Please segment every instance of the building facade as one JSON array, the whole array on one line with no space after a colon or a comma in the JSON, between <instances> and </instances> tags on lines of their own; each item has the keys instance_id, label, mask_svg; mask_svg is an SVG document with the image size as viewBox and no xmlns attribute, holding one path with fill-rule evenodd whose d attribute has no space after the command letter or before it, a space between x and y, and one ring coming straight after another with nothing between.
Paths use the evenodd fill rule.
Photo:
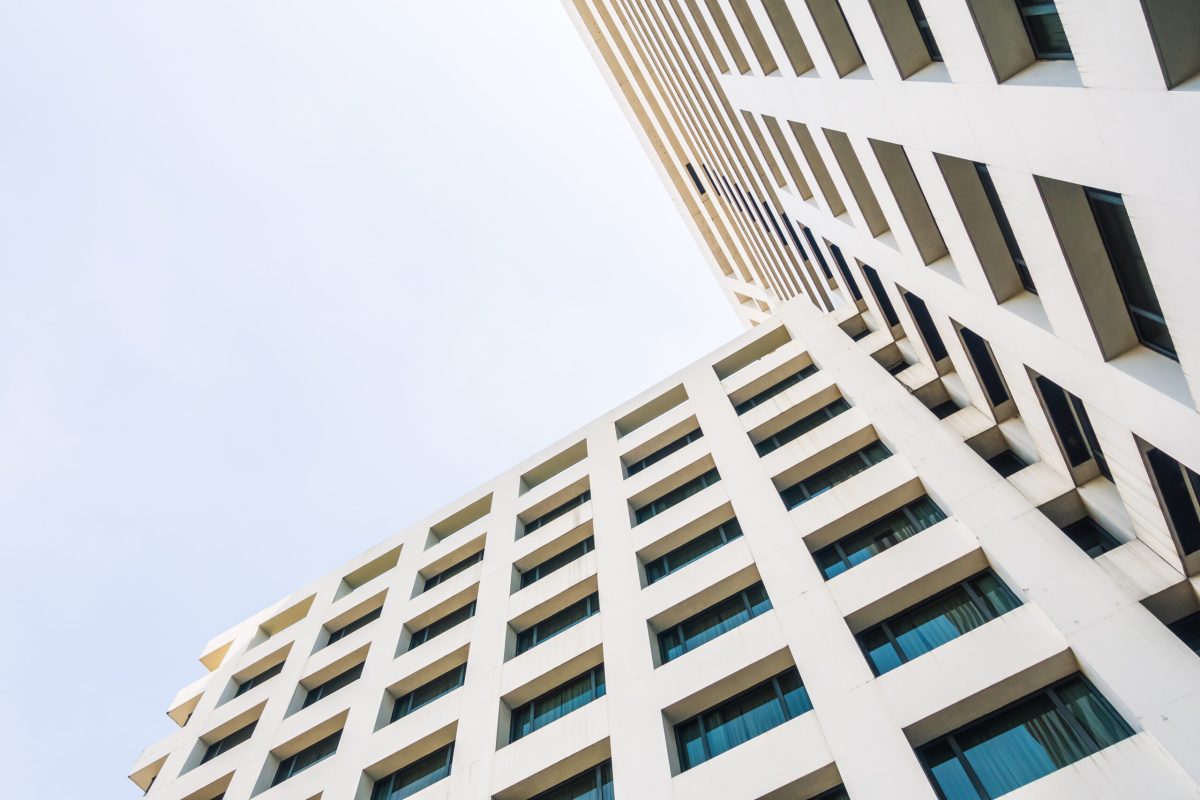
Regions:
<instances>
[{"instance_id":1,"label":"building facade","mask_svg":"<svg viewBox=\"0 0 1200 800\"><path fill-rule=\"evenodd\" d=\"M142 753L130 777L153 800L637 799L1200 798L1200 427L1200 360L1193 233L1200 209L1200 2L1177 0L570 0L566 4L703 246L720 286L749 330L739 338L347 564L213 639L200 657L208 673L176 695L167 712L180 729Z\"/></svg>"}]
</instances>

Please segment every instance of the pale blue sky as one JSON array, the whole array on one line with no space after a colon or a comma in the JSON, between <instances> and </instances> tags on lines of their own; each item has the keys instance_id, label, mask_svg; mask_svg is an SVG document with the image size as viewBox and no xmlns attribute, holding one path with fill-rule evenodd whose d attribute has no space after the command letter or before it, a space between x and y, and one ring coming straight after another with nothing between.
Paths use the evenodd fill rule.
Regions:
<instances>
[{"instance_id":1,"label":"pale blue sky","mask_svg":"<svg viewBox=\"0 0 1200 800\"><path fill-rule=\"evenodd\" d=\"M209 638L719 345L739 330L684 225L557 0L5 0L0 6L0 518L6 645L0 652L0 757L6 798L137 797L125 774L142 748L171 731L164 709L176 690L203 673L196 656Z\"/></svg>"}]
</instances>

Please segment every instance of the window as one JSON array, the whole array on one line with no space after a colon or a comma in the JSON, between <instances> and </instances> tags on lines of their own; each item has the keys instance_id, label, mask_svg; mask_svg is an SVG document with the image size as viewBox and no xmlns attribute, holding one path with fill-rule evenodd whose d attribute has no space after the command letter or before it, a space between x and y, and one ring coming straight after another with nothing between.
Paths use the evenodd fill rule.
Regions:
<instances>
[{"instance_id":1,"label":"window","mask_svg":"<svg viewBox=\"0 0 1200 800\"><path fill-rule=\"evenodd\" d=\"M993 408L998 407L1009 401L1010 397L1004 380L988 344L982 337L967 328L961 327L959 332L968 355Z\"/></svg>"},{"instance_id":2,"label":"window","mask_svg":"<svg viewBox=\"0 0 1200 800\"><path fill-rule=\"evenodd\" d=\"M692 718L679 723L674 728L682 770L688 770L760 735L812 709L808 694L795 667L791 667L778 675Z\"/></svg>"},{"instance_id":3,"label":"window","mask_svg":"<svg viewBox=\"0 0 1200 800\"><path fill-rule=\"evenodd\" d=\"M1085 408L1081 400L1043 376L1036 376L1035 382L1040 393L1055 435L1068 462L1074 468L1094 459L1101 474L1112 481L1112 476Z\"/></svg>"},{"instance_id":4,"label":"window","mask_svg":"<svg viewBox=\"0 0 1200 800\"><path fill-rule=\"evenodd\" d=\"M877 441L781 491L781 496L789 510L795 508L889 457L892 453L881 443Z\"/></svg>"},{"instance_id":5,"label":"window","mask_svg":"<svg viewBox=\"0 0 1200 800\"><path fill-rule=\"evenodd\" d=\"M817 261L824 275L828 279L832 279L833 275L826 260L818 247L814 236L808 227L802 225L802 230Z\"/></svg>"},{"instance_id":6,"label":"window","mask_svg":"<svg viewBox=\"0 0 1200 800\"><path fill-rule=\"evenodd\" d=\"M837 245L830 244L829 248L854 300L861 300L862 296L861 292L840 249Z\"/></svg>"},{"instance_id":7,"label":"window","mask_svg":"<svg viewBox=\"0 0 1200 800\"><path fill-rule=\"evenodd\" d=\"M978 162L972 162L980 180L983 190L1001 233L1003 239L1017 272L1022 286L1031 293L1037 294L1036 288L1006 213L1001 203L993 181L986 165Z\"/></svg>"},{"instance_id":8,"label":"window","mask_svg":"<svg viewBox=\"0 0 1200 800\"><path fill-rule=\"evenodd\" d=\"M353 667L329 679L316 687L309 689L301 707L306 708L355 681L361 676L363 669L363 663L359 663Z\"/></svg>"},{"instance_id":9,"label":"window","mask_svg":"<svg viewBox=\"0 0 1200 800\"><path fill-rule=\"evenodd\" d=\"M1179 360L1126 209L1122 196L1115 193L1083 187L1138 339L1147 347L1171 359Z\"/></svg>"},{"instance_id":10,"label":"window","mask_svg":"<svg viewBox=\"0 0 1200 800\"><path fill-rule=\"evenodd\" d=\"M583 540L526 571L521 574L521 588L524 588L541 579L560 568L576 560L594 549L594 536L589 536Z\"/></svg>"},{"instance_id":11,"label":"window","mask_svg":"<svg viewBox=\"0 0 1200 800\"><path fill-rule=\"evenodd\" d=\"M927 495L922 497L815 552L814 558L824 577L828 580L915 535L921 531L946 518L944 513Z\"/></svg>"},{"instance_id":12,"label":"window","mask_svg":"<svg viewBox=\"0 0 1200 800\"><path fill-rule=\"evenodd\" d=\"M862 268L868 283L882 312L889 326L894 327L900 324L900 320L876 270L868 265L863 264Z\"/></svg>"},{"instance_id":13,"label":"window","mask_svg":"<svg viewBox=\"0 0 1200 800\"><path fill-rule=\"evenodd\" d=\"M959 406L952 400L948 399L930 408L930 411L939 419L944 419L960 410Z\"/></svg>"},{"instance_id":14,"label":"window","mask_svg":"<svg viewBox=\"0 0 1200 800\"><path fill-rule=\"evenodd\" d=\"M772 608L771 602L762 583L758 582L667 629L658 634L658 639L662 663L667 663L735 628Z\"/></svg>"},{"instance_id":15,"label":"window","mask_svg":"<svg viewBox=\"0 0 1200 800\"><path fill-rule=\"evenodd\" d=\"M474 616L477 602L472 601L441 618L414 632L411 636L408 649L412 650Z\"/></svg>"},{"instance_id":16,"label":"window","mask_svg":"<svg viewBox=\"0 0 1200 800\"><path fill-rule=\"evenodd\" d=\"M465 680L466 665L464 663L418 687L396 699L389 721L394 722L462 686Z\"/></svg>"},{"instance_id":17,"label":"window","mask_svg":"<svg viewBox=\"0 0 1200 800\"><path fill-rule=\"evenodd\" d=\"M923 10L918 0L908 0L909 7L931 60L940 63L943 59Z\"/></svg>"},{"instance_id":18,"label":"window","mask_svg":"<svg viewBox=\"0 0 1200 800\"><path fill-rule=\"evenodd\" d=\"M605 695L604 667L600 665L572 679L512 711L509 741L515 741L541 728L575 710Z\"/></svg>"},{"instance_id":19,"label":"window","mask_svg":"<svg viewBox=\"0 0 1200 800\"><path fill-rule=\"evenodd\" d=\"M336 753L342 731L340 730L282 760L279 765L271 785L275 786Z\"/></svg>"},{"instance_id":20,"label":"window","mask_svg":"<svg viewBox=\"0 0 1200 800\"><path fill-rule=\"evenodd\" d=\"M1200 655L1200 613L1199 611L1170 624L1169 629L1194 652Z\"/></svg>"},{"instance_id":21,"label":"window","mask_svg":"<svg viewBox=\"0 0 1200 800\"><path fill-rule=\"evenodd\" d=\"M242 695L259 685L274 677L282 672L285 663L281 661L258 674L238 684L234 696L237 697Z\"/></svg>"},{"instance_id":22,"label":"window","mask_svg":"<svg viewBox=\"0 0 1200 800\"><path fill-rule=\"evenodd\" d=\"M685 168L694 183L698 193L701 195L706 194L706 190L696 171L690 162L685 164Z\"/></svg>"},{"instance_id":23,"label":"window","mask_svg":"<svg viewBox=\"0 0 1200 800\"><path fill-rule=\"evenodd\" d=\"M444 582L450 578L466 570L475 564L482 562L484 555L484 549L473 554L425 580L422 592L427 591Z\"/></svg>"},{"instance_id":24,"label":"window","mask_svg":"<svg viewBox=\"0 0 1200 800\"><path fill-rule=\"evenodd\" d=\"M703 434L702 429L696 428L683 436L662 447L638 461L627 465L627 477L632 476L683 448L689 444L702 438Z\"/></svg>"},{"instance_id":25,"label":"window","mask_svg":"<svg viewBox=\"0 0 1200 800\"><path fill-rule=\"evenodd\" d=\"M1144 452L1151 476L1167 521L1181 554L1185 559L1200 550L1200 475L1173 459L1158 448L1151 447Z\"/></svg>"},{"instance_id":26,"label":"window","mask_svg":"<svg viewBox=\"0 0 1200 800\"><path fill-rule=\"evenodd\" d=\"M1072 60L1073 56L1054 0L1016 0L1018 8L1036 58L1040 60Z\"/></svg>"},{"instance_id":27,"label":"window","mask_svg":"<svg viewBox=\"0 0 1200 800\"><path fill-rule=\"evenodd\" d=\"M443 779L449 774L453 758L454 744L453 742L432 753L375 782L371 795L371 800L402 800Z\"/></svg>"},{"instance_id":28,"label":"window","mask_svg":"<svg viewBox=\"0 0 1200 800\"><path fill-rule=\"evenodd\" d=\"M525 523L523 533L527 535L591 500L590 489L572 499L549 511L535 519Z\"/></svg>"},{"instance_id":29,"label":"window","mask_svg":"<svg viewBox=\"0 0 1200 800\"><path fill-rule=\"evenodd\" d=\"M209 744L200 762L202 764L206 763L221 754L250 739L257 724L257 720L229 734L217 741Z\"/></svg>"},{"instance_id":30,"label":"window","mask_svg":"<svg viewBox=\"0 0 1200 800\"><path fill-rule=\"evenodd\" d=\"M818 427L828 421L850 409L849 403L845 399L840 398L818 410L791 424L769 437L759 442L755 446L759 455L763 456L781 447Z\"/></svg>"},{"instance_id":31,"label":"window","mask_svg":"<svg viewBox=\"0 0 1200 800\"><path fill-rule=\"evenodd\" d=\"M1090 557L1094 558L1121 545L1114 536L1089 517L1085 516L1079 520L1062 527L1063 532Z\"/></svg>"},{"instance_id":32,"label":"window","mask_svg":"<svg viewBox=\"0 0 1200 800\"><path fill-rule=\"evenodd\" d=\"M606 761L567 780L536 796L531 800L614 800L613 781L611 762Z\"/></svg>"},{"instance_id":33,"label":"window","mask_svg":"<svg viewBox=\"0 0 1200 800\"><path fill-rule=\"evenodd\" d=\"M909 292L904 292L903 295L907 303L920 333L934 361L940 361L948 357L948 353L931 315L924 301L919 297Z\"/></svg>"},{"instance_id":34,"label":"window","mask_svg":"<svg viewBox=\"0 0 1200 800\"><path fill-rule=\"evenodd\" d=\"M1006 478L1025 468L1025 467L1030 466L1010 449L1006 449L987 459L987 463L1002 476Z\"/></svg>"},{"instance_id":35,"label":"window","mask_svg":"<svg viewBox=\"0 0 1200 800\"><path fill-rule=\"evenodd\" d=\"M331 631L327 644L330 645L365 626L380 617L382 612L382 606L381 606L354 620L338 629Z\"/></svg>"},{"instance_id":36,"label":"window","mask_svg":"<svg viewBox=\"0 0 1200 800\"><path fill-rule=\"evenodd\" d=\"M944 591L860 633L856 637L874 673L881 675L950 641L1019 606L1020 602L1008 587L991 571L987 570Z\"/></svg>"},{"instance_id":37,"label":"window","mask_svg":"<svg viewBox=\"0 0 1200 800\"><path fill-rule=\"evenodd\" d=\"M1079 674L1035 693L997 712L919 748L918 755L939 795L947 800L973 800L998 797L1099 751L1132 735L1132 730L1097 690Z\"/></svg>"},{"instance_id":38,"label":"window","mask_svg":"<svg viewBox=\"0 0 1200 800\"><path fill-rule=\"evenodd\" d=\"M849 796L844 787L839 786L822 794L821 794L811 800L850 800Z\"/></svg>"},{"instance_id":39,"label":"window","mask_svg":"<svg viewBox=\"0 0 1200 800\"><path fill-rule=\"evenodd\" d=\"M563 632L599 612L598 594L594 593L522 631L518 634L516 653L520 654Z\"/></svg>"},{"instance_id":40,"label":"window","mask_svg":"<svg viewBox=\"0 0 1200 800\"><path fill-rule=\"evenodd\" d=\"M733 540L741 537L743 533L737 520L733 519L701 534L695 538L658 558L646 563L645 570L648 584L652 584Z\"/></svg>"},{"instance_id":41,"label":"window","mask_svg":"<svg viewBox=\"0 0 1200 800\"><path fill-rule=\"evenodd\" d=\"M736 413L740 415L775 397L805 379L815 374L819 371L815 364L811 363L798 372L788 377L735 406Z\"/></svg>"},{"instance_id":42,"label":"window","mask_svg":"<svg viewBox=\"0 0 1200 800\"><path fill-rule=\"evenodd\" d=\"M720 481L720 475L715 467L670 491L648 504L635 510L636 524L641 524L712 485Z\"/></svg>"}]
</instances>

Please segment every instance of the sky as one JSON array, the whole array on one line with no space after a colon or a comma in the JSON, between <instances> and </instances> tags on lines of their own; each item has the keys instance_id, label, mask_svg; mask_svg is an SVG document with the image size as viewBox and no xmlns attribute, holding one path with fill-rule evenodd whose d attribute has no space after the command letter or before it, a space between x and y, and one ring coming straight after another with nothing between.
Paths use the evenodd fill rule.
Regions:
<instances>
[{"instance_id":1,"label":"sky","mask_svg":"<svg viewBox=\"0 0 1200 800\"><path fill-rule=\"evenodd\" d=\"M6 622L0 660L0 762L7 798L60 798L66 783L90 798L133 798L141 794L125 777L141 750L173 730L164 710L178 689L204 674L197 658L206 641L720 345L740 331L694 241L558 0L3 0L0 13L0 571Z\"/></svg>"}]
</instances>

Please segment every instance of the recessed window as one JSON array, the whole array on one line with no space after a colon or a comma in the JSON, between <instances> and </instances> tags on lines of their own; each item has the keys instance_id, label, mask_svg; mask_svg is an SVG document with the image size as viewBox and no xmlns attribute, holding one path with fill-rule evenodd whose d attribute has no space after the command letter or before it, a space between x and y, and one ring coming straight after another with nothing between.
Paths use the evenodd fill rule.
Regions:
<instances>
[{"instance_id":1,"label":"recessed window","mask_svg":"<svg viewBox=\"0 0 1200 800\"><path fill-rule=\"evenodd\" d=\"M1034 693L1001 710L917 749L918 755L931 781L942 797L966 800L996 798L1093 754L1132 735L1133 731L1105 699L1085 678L1078 674L1047 689Z\"/></svg>"},{"instance_id":2,"label":"recessed window","mask_svg":"<svg viewBox=\"0 0 1200 800\"><path fill-rule=\"evenodd\" d=\"M697 428L682 436L641 459L628 465L626 470L627 476L632 476L703 437L702 429Z\"/></svg>"},{"instance_id":3,"label":"recessed window","mask_svg":"<svg viewBox=\"0 0 1200 800\"><path fill-rule=\"evenodd\" d=\"M227 735L221 739L208 745L199 763L204 764L236 746L250 739L257 724L256 720Z\"/></svg>"},{"instance_id":4,"label":"recessed window","mask_svg":"<svg viewBox=\"0 0 1200 800\"><path fill-rule=\"evenodd\" d=\"M605 695L604 667L600 665L560 685L529 702L513 710L511 717L510 741L516 741L581 707Z\"/></svg>"},{"instance_id":5,"label":"recessed window","mask_svg":"<svg viewBox=\"0 0 1200 800\"><path fill-rule=\"evenodd\" d=\"M985 391L990 404L995 410L1010 400L1010 395L998 365L995 360L988 342L968 328L962 327L959 332L966 351Z\"/></svg>"},{"instance_id":6,"label":"recessed window","mask_svg":"<svg viewBox=\"0 0 1200 800\"><path fill-rule=\"evenodd\" d=\"M411 636L408 649L412 650L474 616L476 608L476 601L472 601L428 625L414 632Z\"/></svg>"},{"instance_id":7,"label":"recessed window","mask_svg":"<svg viewBox=\"0 0 1200 800\"><path fill-rule=\"evenodd\" d=\"M780 394L805 379L815 374L819 371L815 364L810 364L793 374L735 406L735 411L739 416Z\"/></svg>"},{"instance_id":8,"label":"recessed window","mask_svg":"<svg viewBox=\"0 0 1200 800\"><path fill-rule=\"evenodd\" d=\"M282 760L279 764L271 785L275 786L322 761L336 753L342 731L340 730Z\"/></svg>"},{"instance_id":9,"label":"recessed window","mask_svg":"<svg viewBox=\"0 0 1200 800\"><path fill-rule=\"evenodd\" d=\"M590 489L556 507L536 518L524 524L523 533L527 535L590 501Z\"/></svg>"},{"instance_id":10,"label":"recessed window","mask_svg":"<svg viewBox=\"0 0 1200 800\"><path fill-rule=\"evenodd\" d=\"M661 661L665 664L693 650L772 608L771 602L762 583L758 582L659 633L658 638Z\"/></svg>"},{"instance_id":11,"label":"recessed window","mask_svg":"<svg viewBox=\"0 0 1200 800\"><path fill-rule=\"evenodd\" d=\"M484 550L481 550L467 557L436 574L427 578L424 583L422 591L427 591L444 582L452 577L465 571L475 564L482 562L484 557Z\"/></svg>"},{"instance_id":12,"label":"recessed window","mask_svg":"<svg viewBox=\"0 0 1200 800\"><path fill-rule=\"evenodd\" d=\"M636 524L641 524L698 493L704 489L720 481L720 476L716 468L714 467L645 505L635 510Z\"/></svg>"},{"instance_id":13,"label":"recessed window","mask_svg":"<svg viewBox=\"0 0 1200 800\"><path fill-rule=\"evenodd\" d=\"M1055 3L1051 0L1016 0L1018 8L1036 58L1040 60L1073 60L1073 55Z\"/></svg>"},{"instance_id":14,"label":"recessed window","mask_svg":"<svg viewBox=\"0 0 1200 800\"><path fill-rule=\"evenodd\" d=\"M692 180L698 193L702 195L706 193L705 187L696 171L690 162L685 164L685 168Z\"/></svg>"},{"instance_id":15,"label":"recessed window","mask_svg":"<svg viewBox=\"0 0 1200 800\"><path fill-rule=\"evenodd\" d=\"M1085 187L1084 191L1086 195L1138 338L1144 345L1174 360L1178 357L1122 197L1116 193Z\"/></svg>"},{"instance_id":16,"label":"recessed window","mask_svg":"<svg viewBox=\"0 0 1200 800\"><path fill-rule=\"evenodd\" d=\"M1094 460L1100 473L1112 481L1112 476L1085 407L1080 399L1040 374L1034 381L1042 398L1053 431L1067 461L1071 467L1080 467Z\"/></svg>"},{"instance_id":17,"label":"recessed window","mask_svg":"<svg viewBox=\"0 0 1200 800\"><path fill-rule=\"evenodd\" d=\"M943 58L938 47L929 24L919 0L908 0L909 7L931 60L935 62L942 62Z\"/></svg>"},{"instance_id":18,"label":"recessed window","mask_svg":"<svg viewBox=\"0 0 1200 800\"><path fill-rule=\"evenodd\" d=\"M874 673L881 675L971 631L1019 606L1020 602L1013 593L995 574L988 570L956 585L921 603L879 624L861 632L856 637Z\"/></svg>"},{"instance_id":19,"label":"recessed window","mask_svg":"<svg viewBox=\"0 0 1200 800\"><path fill-rule=\"evenodd\" d=\"M337 629L331 632L327 644L330 645L336 642L350 634L364 627L380 617L382 612L382 606L373 610Z\"/></svg>"},{"instance_id":20,"label":"recessed window","mask_svg":"<svg viewBox=\"0 0 1200 800\"><path fill-rule=\"evenodd\" d=\"M600 608L597 592L578 601L545 619L518 633L516 652L520 654L573 627L599 612Z\"/></svg>"},{"instance_id":21,"label":"recessed window","mask_svg":"<svg viewBox=\"0 0 1200 800\"><path fill-rule=\"evenodd\" d=\"M281 661L260 673L245 680L238 684L234 697L240 696L248 692L254 688L281 673L284 667L284 662Z\"/></svg>"},{"instance_id":22,"label":"recessed window","mask_svg":"<svg viewBox=\"0 0 1200 800\"><path fill-rule=\"evenodd\" d=\"M1159 501L1181 556L1186 562L1195 560L1195 556L1200 550L1200 475L1155 447L1148 447L1144 453ZM1187 571L1191 574L1197 572L1190 564Z\"/></svg>"},{"instance_id":23,"label":"recessed window","mask_svg":"<svg viewBox=\"0 0 1200 800\"><path fill-rule=\"evenodd\" d=\"M1029 464L1019 457L1010 449L1006 449L985 460L989 465L998 472L1001 476L1006 478L1027 467Z\"/></svg>"},{"instance_id":24,"label":"recessed window","mask_svg":"<svg viewBox=\"0 0 1200 800\"><path fill-rule=\"evenodd\" d=\"M841 274L847 285L854 300L861 300L862 296L861 292L840 249L837 245L830 244L829 247L832 254Z\"/></svg>"},{"instance_id":25,"label":"recessed window","mask_svg":"<svg viewBox=\"0 0 1200 800\"><path fill-rule=\"evenodd\" d=\"M887 458L892 454L881 442L876 441L864 448L842 459L782 491L781 496L789 510L803 504Z\"/></svg>"},{"instance_id":26,"label":"recessed window","mask_svg":"<svg viewBox=\"0 0 1200 800\"><path fill-rule=\"evenodd\" d=\"M692 718L679 723L674 727L681 769L688 770L760 735L812 709L811 701L796 669L792 667L776 676Z\"/></svg>"},{"instance_id":27,"label":"recessed window","mask_svg":"<svg viewBox=\"0 0 1200 800\"><path fill-rule=\"evenodd\" d=\"M755 446L759 455L763 456L787 444L850 409L850 404L844 399L839 397L831 403L780 430L771 436L759 442Z\"/></svg>"},{"instance_id":28,"label":"recessed window","mask_svg":"<svg viewBox=\"0 0 1200 800\"><path fill-rule=\"evenodd\" d=\"M826 580L834 577L894 546L946 518L945 513L928 496L924 496L815 552L813 557Z\"/></svg>"},{"instance_id":29,"label":"recessed window","mask_svg":"<svg viewBox=\"0 0 1200 800\"><path fill-rule=\"evenodd\" d=\"M656 559L645 564L645 570L648 584L652 584L733 540L742 537L743 533L737 520L733 519L702 534Z\"/></svg>"},{"instance_id":30,"label":"recessed window","mask_svg":"<svg viewBox=\"0 0 1200 800\"><path fill-rule=\"evenodd\" d=\"M802 230L819 265L824 276L828 279L833 279L833 274L828 264L816 242L815 237L810 229L806 226L802 226Z\"/></svg>"},{"instance_id":31,"label":"recessed window","mask_svg":"<svg viewBox=\"0 0 1200 800\"><path fill-rule=\"evenodd\" d=\"M921 298L910 292L904 291L903 296L908 305L914 321L934 361L938 362L948 357L948 352L926 304Z\"/></svg>"},{"instance_id":32,"label":"recessed window","mask_svg":"<svg viewBox=\"0 0 1200 800\"><path fill-rule=\"evenodd\" d=\"M1021 284L1029 292L1037 295L1037 290L1006 213L1001 202L993 180L986 165L978 162L972 162L978 176L986 198L995 218L1005 245L1012 260Z\"/></svg>"},{"instance_id":33,"label":"recessed window","mask_svg":"<svg viewBox=\"0 0 1200 800\"><path fill-rule=\"evenodd\" d=\"M521 588L524 588L566 565L582 557L594 549L594 536L589 536L583 540L526 571L521 573Z\"/></svg>"},{"instance_id":34,"label":"recessed window","mask_svg":"<svg viewBox=\"0 0 1200 800\"><path fill-rule=\"evenodd\" d=\"M1077 521L1064 526L1060 529L1077 545L1088 555L1093 558L1116 548L1120 544L1113 535L1089 517L1085 516Z\"/></svg>"},{"instance_id":35,"label":"recessed window","mask_svg":"<svg viewBox=\"0 0 1200 800\"><path fill-rule=\"evenodd\" d=\"M396 699L389 720L393 722L429 704L463 685L465 678L466 664L464 663L403 695Z\"/></svg>"},{"instance_id":36,"label":"recessed window","mask_svg":"<svg viewBox=\"0 0 1200 800\"><path fill-rule=\"evenodd\" d=\"M894 327L900 325L900 320L877 272L873 267L863 264L862 269L873 294L889 326Z\"/></svg>"},{"instance_id":37,"label":"recessed window","mask_svg":"<svg viewBox=\"0 0 1200 800\"><path fill-rule=\"evenodd\" d=\"M374 785L371 795L371 800L399 800L410 796L448 776L451 768L454 746L453 742L377 781Z\"/></svg>"},{"instance_id":38,"label":"recessed window","mask_svg":"<svg viewBox=\"0 0 1200 800\"><path fill-rule=\"evenodd\" d=\"M1194 652L1200 655L1200 613L1199 611L1170 624L1169 629Z\"/></svg>"},{"instance_id":39,"label":"recessed window","mask_svg":"<svg viewBox=\"0 0 1200 800\"><path fill-rule=\"evenodd\" d=\"M939 419L944 419L959 411L960 407L952 400L948 399L936 405L930 407L930 411Z\"/></svg>"},{"instance_id":40,"label":"recessed window","mask_svg":"<svg viewBox=\"0 0 1200 800\"><path fill-rule=\"evenodd\" d=\"M534 797L530 800L613 800L613 779L611 762L606 761L571 778Z\"/></svg>"},{"instance_id":41,"label":"recessed window","mask_svg":"<svg viewBox=\"0 0 1200 800\"><path fill-rule=\"evenodd\" d=\"M361 662L353 667L329 679L308 691L301 707L306 708L355 681L361 677L364 664Z\"/></svg>"}]
</instances>

